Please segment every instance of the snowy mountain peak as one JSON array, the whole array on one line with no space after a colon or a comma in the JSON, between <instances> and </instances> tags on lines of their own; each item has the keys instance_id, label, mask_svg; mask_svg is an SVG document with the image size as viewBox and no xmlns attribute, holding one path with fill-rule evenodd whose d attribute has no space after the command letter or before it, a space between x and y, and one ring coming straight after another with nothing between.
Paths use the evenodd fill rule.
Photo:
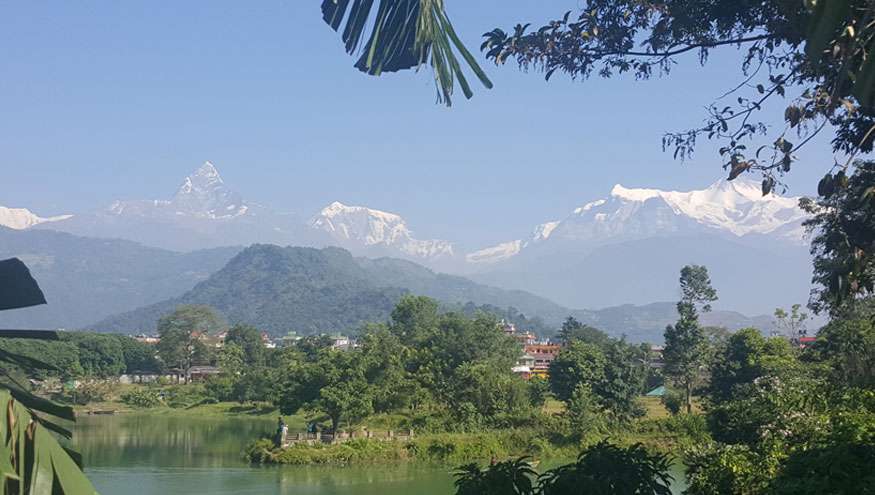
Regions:
<instances>
[{"instance_id":1,"label":"snowy mountain peak","mask_svg":"<svg viewBox=\"0 0 875 495\"><path fill-rule=\"evenodd\" d=\"M575 210L562 221L549 222L536 227L530 241L512 241L478 251L468 256L467 261L475 263L490 263L507 259L537 244L559 242L580 244L582 248L590 248L605 243L658 236L711 232L738 238L750 235L767 235L784 242L800 244L803 238L802 222L807 216L798 206L799 198L779 196L773 193L763 197L760 184L752 180L737 179L733 181L720 180L703 189L681 192L647 188L628 188L618 183L612 188L608 197L589 202Z\"/></svg>"},{"instance_id":2,"label":"snowy mountain peak","mask_svg":"<svg viewBox=\"0 0 875 495\"><path fill-rule=\"evenodd\" d=\"M630 189L626 188L620 184L616 184L610 191L610 197L632 201L645 201L660 196L661 191L654 189L646 189L642 188ZM592 202L583 207L583 211L587 211L591 210L593 206L599 206L605 203L606 200L597 200L599 201Z\"/></svg>"},{"instance_id":3,"label":"snowy mountain peak","mask_svg":"<svg viewBox=\"0 0 875 495\"><path fill-rule=\"evenodd\" d=\"M184 179L169 205L175 208L179 214L186 214L196 216L214 218L226 218L238 216L247 213L248 207L240 196L240 195L228 189L215 166L211 162L207 161Z\"/></svg>"},{"instance_id":4,"label":"snowy mountain peak","mask_svg":"<svg viewBox=\"0 0 875 495\"><path fill-rule=\"evenodd\" d=\"M336 240L348 246L378 247L399 249L404 254L418 258L431 258L454 255L452 243L440 240L419 240L414 238L404 219L399 215L362 206L351 206L335 201L324 208L309 222L312 228L325 232Z\"/></svg>"},{"instance_id":5,"label":"snowy mountain peak","mask_svg":"<svg viewBox=\"0 0 875 495\"><path fill-rule=\"evenodd\" d=\"M532 237L532 242L538 242L543 241L548 239L552 233L559 225L561 221L550 221L536 226L533 232Z\"/></svg>"},{"instance_id":6,"label":"snowy mountain peak","mask_svg":"<svg viewBox=\"0 0 875 495\"><path fill-rule=\"evenodd\" d=\"M73 215L62 215L50 217L40 217L29 210L25 208L11 208L0 206L0 226L6 227L17 230L24 230L39 224L59 221L69 219Z\"/></svg>"}]
</instances>

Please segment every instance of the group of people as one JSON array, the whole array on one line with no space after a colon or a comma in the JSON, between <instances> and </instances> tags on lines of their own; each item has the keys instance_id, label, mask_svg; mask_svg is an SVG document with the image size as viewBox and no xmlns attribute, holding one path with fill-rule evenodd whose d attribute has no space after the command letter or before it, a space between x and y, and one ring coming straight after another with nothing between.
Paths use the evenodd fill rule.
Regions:
<instances>
[{"instance_id":1,"label":"group of people","mask_svg":"<svg viewBox=\"0 0 875 495\"><path fill-rule=\"evenodd\" d=\"M288 435L288 426L281 415L278 418L277 430L275 436L275 444L280 447L285 446ZM307 425L306 432L309 434L318 436L319 432L319 428L316 422L311 421Z\"/></svg>"}]
</instances>

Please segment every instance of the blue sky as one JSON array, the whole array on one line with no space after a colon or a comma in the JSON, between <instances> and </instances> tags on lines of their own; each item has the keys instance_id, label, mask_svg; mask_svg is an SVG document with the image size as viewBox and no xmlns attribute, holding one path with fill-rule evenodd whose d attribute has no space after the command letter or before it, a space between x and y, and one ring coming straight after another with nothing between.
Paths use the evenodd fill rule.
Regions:
<instances>
[{"instance_id":1,"label":"blue sky","mask_svg":"<svg viewBox=\"0 0 875 495\"><path fill-rule=\"evenodd\" d=\"M662 132L696 126L704 117L704 106L740 80L735 49L714 53L705 69L699 69L695 56L685 58L669 78L640 82L627 77L574 83L558 75L547 84L540 73L522 73L514 67L483 64L496 86L492 91L477 87L475 98L447 108L434 104L434 91L428 70L373 78L355 71L336 34L321 22L318 0L241 2L217 1L191 2L0 2L0 205L28 207L43 215L95 209L117 198L161 198L171 195L182 178L206 159L214 162L230 185L246 197L279 209L308 215L334 200L402 213L420 237L446 238L476 247L525 235L535 224L565 216L576 206L606 195L613 184L679 189L702 187L724 176L713 146L703 141L693 160L682 164L660 150ZM576 0L447 1L449 12L463 38L475 50L484 31L522 21L538 24L577 6ZM804 149L788 181L792 194L809 194L832 161L827 132ZM781 104L770 109L775 116L783 115Z\"/></svg>"}]
</instances>

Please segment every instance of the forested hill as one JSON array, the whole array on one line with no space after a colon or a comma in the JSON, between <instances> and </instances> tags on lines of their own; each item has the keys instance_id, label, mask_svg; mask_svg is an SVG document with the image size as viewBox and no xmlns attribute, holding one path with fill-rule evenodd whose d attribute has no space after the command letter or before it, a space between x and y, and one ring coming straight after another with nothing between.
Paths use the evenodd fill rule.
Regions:
<instances>
[{"instance_id":1,"label":"forested hill","mask_svg":"<svg viewBox=\"0 0 875 495\"><path fill-rule=\"evenodd\" d=\"M154 331L158 318L180 304L207 304L217 309L232 323L245 322L277 335L292 330L302 333L316 333L355 329L363 323L386 320L395 304L403 294L409 292L433 297L445 303L461 303L472 301L478 304L490 304L501 308L514 307L521 311L549 315L556 321L567 311L548 300L520 291L506 291L481 285L459 277L440 275L413 263L391 259L372 260L353 257L348 251L338 248L320 249L266 245L253 245L237 255L222 269L181 296L109 318L89 327L95 330L133 333Z\"/></svg>"}]
</instances>

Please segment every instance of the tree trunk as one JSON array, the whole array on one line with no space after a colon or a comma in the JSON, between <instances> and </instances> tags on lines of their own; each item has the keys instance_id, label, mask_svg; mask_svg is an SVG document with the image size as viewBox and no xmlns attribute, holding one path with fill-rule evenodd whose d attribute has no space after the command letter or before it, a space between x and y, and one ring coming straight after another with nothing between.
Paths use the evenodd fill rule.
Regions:
<instances>
[{"instance_id":1,"label":"tree trunk","mask_svg":"<svg viewBox=\"0 0 875 495\"><path fill-rule=\"evenodd\" d=\"M690 381L685 384L685 392L686 410L687 414L691 414L692 410L692 385Z\"/></svg>"},{"instance_id":2,"label":"tree trunk","mask_svg":"<svg viewBox=\"0 0 875 495\"><path fill-rule=\"evenodd\" d=\"M334 415L331 416L332 428L332 434L337 435L339 427L340 418L339 415L336 416Z\"/></svg>"}]
</instances>

